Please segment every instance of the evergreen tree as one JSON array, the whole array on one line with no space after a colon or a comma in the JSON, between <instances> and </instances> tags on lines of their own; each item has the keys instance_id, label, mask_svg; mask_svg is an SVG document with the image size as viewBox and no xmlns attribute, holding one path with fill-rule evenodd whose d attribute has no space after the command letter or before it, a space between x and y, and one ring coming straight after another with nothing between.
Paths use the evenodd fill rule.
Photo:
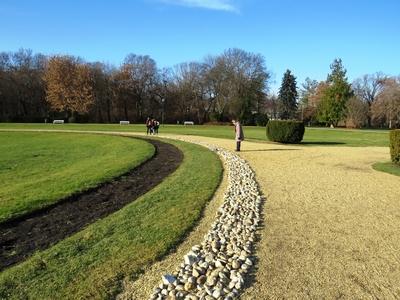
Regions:
<instances>
[{"instance_id":1,"label":"evergreen tree","mask_svg":"<svg viewBox=\"0 0 400 300\"><path fill-rule=\"evenodd\" d=\"M298 96L296 83L296 79L294 75L292 75L290 70L287 70L283 77L281 86L279 92L278 104L279 116L282 119L293 119L296 117L297 107L297 98Z\"/></svg>"},{"instance_id":2,"label":"evergreen tree","mask_svg":"<svg viewBox=\"0 0 400 300\"><path fill-rule=\"evenodd\" d=\"M343 67L341 59L335 59L331 66L331 72L328 76L327 81L328 87L325 91L321 102L318 108L318 113L317 115L318 121L337 126L338 122L342 120L346 117L346 106L349 99L353 96L353 92L350 85L347 80L346 74L347 70Z\"/></svg>"}]
</instances>

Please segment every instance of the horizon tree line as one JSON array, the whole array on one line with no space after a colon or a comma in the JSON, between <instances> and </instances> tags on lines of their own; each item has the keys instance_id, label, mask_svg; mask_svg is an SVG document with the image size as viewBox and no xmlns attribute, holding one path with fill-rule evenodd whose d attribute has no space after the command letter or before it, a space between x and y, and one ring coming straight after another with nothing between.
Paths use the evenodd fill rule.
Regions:
<instances>
[{"instance_id":1,"label":"horizon tree line","mask_svg":"<svg viewBox=\"0 0 400 300\"><path fill-rule=\"evenodd\" d=\"M295 75L289 69L284 73L278 95L269 93L269 85L271 74L262 55L234 48L225 50L222 54L205 57L201 62L184 62L169 68L159 69L155 61L148 55L128 54L119 67L101 62L87 62L81 58L69 55L47 56L24 49L14 52L0 52L0 122L42 122L61 118L71 122L115 123L121 120L128 120L135 123L142 122L149 116L159 119L163 123L174 123L191 120L198 124L227 122L232 117L238 118L246 125L265 125L268 119L297 119L315 125L358 127L400 127L400 77L392 77L379 73L365 75L349 83L341 58L334 60L326 80L320 82L308 78L298 88Z\"/></svg>"},{"instance_id":2,"label":"horizon tree line","mask_svg":"<svg viewBox=\"0 0 400 300\"><path fill-rule=\"evenodd\" d=\"M296 79L290 70L285 71L278 96L273 96L268 99L268 110L273 118L301 120L309 124L331 126L335 127L339 125L349 128L362 128L366 127L385 128L400 128L400 77L387 76L380 72L365 75L349 83L346 75L347 71L344 67L341 59L335 59L330 66L331 71L325 81L318 82L307 77L301 88L297 88Z\"/></svg>"}]
</instances>

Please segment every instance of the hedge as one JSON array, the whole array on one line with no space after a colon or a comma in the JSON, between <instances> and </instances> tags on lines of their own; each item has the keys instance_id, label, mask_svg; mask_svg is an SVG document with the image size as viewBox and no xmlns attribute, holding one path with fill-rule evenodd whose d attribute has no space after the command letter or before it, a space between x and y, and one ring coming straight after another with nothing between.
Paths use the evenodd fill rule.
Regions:
<instances>
[{"instance_id":1,"label":"hedge","mask_svg":"<svg viewBox=\"0 0 400 300\"><path fill-rule=\"evenodd\" d=\"M394 130L390 131L390 150L391 158L392 162L397 164L400 165L400 130Z\"/></svg>"},{"instance_id":2,"label":"hedge","mask_svg":"<svg viewBox=\"0 0 400 300\"><path fill-rule=\"evenodd\" d=\"M266 129L266 133L269 140L276 142L285 143L296 144L301 142L303 138L305 130L304 123L300 121L290 120L270 120L267 125Z\"/></svg>"}]
</instances>

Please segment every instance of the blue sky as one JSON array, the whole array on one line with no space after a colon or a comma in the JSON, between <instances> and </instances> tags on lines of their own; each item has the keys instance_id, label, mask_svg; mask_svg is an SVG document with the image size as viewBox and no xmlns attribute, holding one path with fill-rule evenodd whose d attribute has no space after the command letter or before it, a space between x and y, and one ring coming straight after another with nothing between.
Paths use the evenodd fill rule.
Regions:
<instances>
[{"instance_id":1,"label":"blue sky","mask_svg":"<svg viewBox=\"0 0 400 300\"><path fill-rule=\"evenodd\" d=\"M319 80L325 79L334 58L340 57L348 71L348 78L352 80L365 74L380 71L390 75L400 75L400 0L363 1L357 0L318 1L314 0L162 0L68 0L0 0L0 51L15 51L21 47L48 54L70 54L80 56L89 61L103 61L119 65L128 53L147 54L156 60L160 68L186 61L198 61L208 54L219 54L225 49L235 47L261 54L265 57L267 68L274 73L271 89L277 91L285 69L291 69L300 84L307 77Z\"/></svg>"}]
</instances>

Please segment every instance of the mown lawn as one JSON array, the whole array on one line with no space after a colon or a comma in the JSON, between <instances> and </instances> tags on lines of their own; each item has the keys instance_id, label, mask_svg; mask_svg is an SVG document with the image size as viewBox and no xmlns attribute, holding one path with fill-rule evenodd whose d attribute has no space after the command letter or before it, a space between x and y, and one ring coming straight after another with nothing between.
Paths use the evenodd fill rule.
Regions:
<instances>
[{"instance_id":1,"label":"mown lawn","mask_svg":"<svg viewBox=\"0 0 400 300\"><path fill-rule=\"evenodd\" d=\"M184 152L184 161L176 171L154 189L117 212L90 225L80 232L60 242L47 250L38 252L26 261L0 273L0 299L106 299L113 298L120 289L122 279L126 276L134 276L141 272L142 268L164 255L182 239L200 217L204 206L214 193L220 181L222 173L222 166L216 154L200 146L179 142L170 142L178 147Z\"/></svg>"},{"instance_id":2,"label":"mown lawn","mask_svg":"<svg viewBox=\"0 0 400 300\"><path fill-rule=\"evenodd\" d=\"M0 222L35 210L49 205L69 195L95 186L125 172L141 163L153 155L155 147L141 140L112 136L103 136L84 134L54 133L44 133L0 132Z\"/></svg>"},{"instance_id":3,"label":"mown lawn","mask_svg":"<svg viewBox=\"0 0 400 300\"><path fill-rule=\"evenodd\" d=\"M341 129L319 128L308 128L307 126L303 142L304 145L355 146L388 146L388 130L353 130ZM0 123L0 129L42 129L51 130L55 129L76 130L118 131L131 132L146 132L145 126L140 124L127 125L103 124L66 124L62 125L44 124L22 124ZM198 125L191 126L175 125L166 125L160 127L160 133L207 136L210 137L234 139L233 126L220 126ZM256 141L268 141L266 135L266 131L264 127L246 126L244 132L246 139Z\"/></svg>"},{"instance_id":4,"label":"mown lawn","mask_svg":"<svg viewBox=\"0 0 400 300\"><path fill-rule=\"evenodd\" d=\"M375 170L385 172L393 175L400 176L400 166L395 164L390 161L388 162L380 162L373 164L373 167Z\"/></svg>"}]
</instances>

